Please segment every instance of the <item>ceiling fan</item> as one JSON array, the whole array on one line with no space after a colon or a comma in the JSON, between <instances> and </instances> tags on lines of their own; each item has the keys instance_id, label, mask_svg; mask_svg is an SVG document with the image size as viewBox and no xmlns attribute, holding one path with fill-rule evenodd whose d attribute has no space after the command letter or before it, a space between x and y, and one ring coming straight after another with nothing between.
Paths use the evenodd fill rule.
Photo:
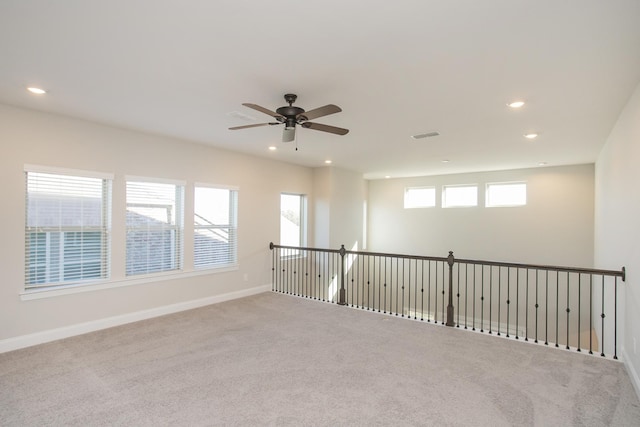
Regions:
<instances>
[{"instance_id":1,"label":"ceiling fan","mask_svg":"<svg viewBox=\"0 0 640 427\"><path fill-rule=\"evenodd\" d=\"M269 115L275 118L276 122L272 122L239 126L228 128L231 130L235 130L270 125L285 125L282 142L292 142L295 138L295 131L296 125L306 128L340 135L344 135L348 133L348 129L312 122L310 120L336 113L341 112L341 108L335 105L330 104L308 111L293 105L297 98L296 94L285 94L284 99L290 105L277 108L275 112L255 104L249 103L243 103L242 105Z\"/></svg>"}]
</instances>

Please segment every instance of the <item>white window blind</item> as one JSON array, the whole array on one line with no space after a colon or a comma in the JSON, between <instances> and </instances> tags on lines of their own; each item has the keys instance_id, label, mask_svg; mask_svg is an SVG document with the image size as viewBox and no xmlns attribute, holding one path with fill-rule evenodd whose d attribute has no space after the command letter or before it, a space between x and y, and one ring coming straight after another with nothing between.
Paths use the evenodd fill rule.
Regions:
<instances>
[{"instance_id":1,"label":"white window blind","mask_svg":"<svg viewBox=\"0 0 640 427\"><path fill-rule=\"evenodd\" d=\"M184 186L175 184L132 180L128 180L126 184L126 227L127 231L126 240L126 275L134 275L155 273L182 269L183 259L183 226Z\"/></svg>"},{"instance_id":2,"label":"white window blind","mask_svg":"<svg viewBox=\"0 0 640 427\"><path fill-rule=\"evenodd\" d=\"M111 179L91 176L81 176L26 170L25 174L26 184L25 261L25 289L80 283L109 278L109 268Z\"/></svg>"},{"instance_id":3,"label":"white window blind","mask_svg":"<svg viewBox=\"0 0 640 427\"><path fill-rule=\"evenodd\" d=\"M236 264L237 260L237 191L229 189L200 186L195 186L194 191L194 268L201 269L228 266Z\"/></svg>"}]
</instances>

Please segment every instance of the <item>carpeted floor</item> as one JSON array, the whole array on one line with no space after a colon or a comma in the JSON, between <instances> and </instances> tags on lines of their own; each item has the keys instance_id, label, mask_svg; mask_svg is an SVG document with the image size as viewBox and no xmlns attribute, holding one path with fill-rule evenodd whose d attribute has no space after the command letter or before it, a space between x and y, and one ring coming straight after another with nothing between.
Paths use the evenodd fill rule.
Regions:
<instances>
[{"instance_id":1,"label":"carpeted floor","mask_svg":"<svg viewBox=\"0 0 640 427\"><path fill-rule=\"evenodd\" d=\"M356 426L372 425L549 426L589 425L640 426L640 403L621 363L414 321L272 293L267 293L97 332L0 355L0 426L92 426L233 425Z\"/></svg>"}]
</instances>

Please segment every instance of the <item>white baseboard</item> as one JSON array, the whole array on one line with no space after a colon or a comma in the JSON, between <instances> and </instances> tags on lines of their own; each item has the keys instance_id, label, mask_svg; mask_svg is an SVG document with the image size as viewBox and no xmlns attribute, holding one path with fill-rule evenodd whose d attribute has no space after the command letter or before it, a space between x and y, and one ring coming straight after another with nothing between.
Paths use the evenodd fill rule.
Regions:
<instances>
[{"instance_id":1,"label":"white baseboard","mask_svg":"<svg viewBox=\"0 0 640 427\"><path fill-rule=\"evenodd\" d=\"M154 308L77 324L73 325L0 340L0 353L6 352L36 345L121 325L164 315L236 299L270 291L272 285L263 285L257 287L199 299Z\"/></svg>"},{"instance_id":2,"label":"white baseboard","mask_svg":"<svg viewBox=\"0 0 640 427\"><path fill-rule=\"evenodd\" d=\"M632 359L627 356L626 349L623 348L621 352L622 360L633 385L637 395L640 400L640 377L639 373L635 370L634 366L628 361Z\"/></svg>"}]
</instances>

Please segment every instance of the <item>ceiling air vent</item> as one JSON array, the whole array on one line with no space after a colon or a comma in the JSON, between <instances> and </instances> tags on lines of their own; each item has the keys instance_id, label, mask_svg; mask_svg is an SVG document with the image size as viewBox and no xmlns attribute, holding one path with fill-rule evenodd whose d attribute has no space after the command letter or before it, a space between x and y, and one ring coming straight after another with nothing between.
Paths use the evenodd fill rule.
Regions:
<instances>
[{"instance_id":1,"label":"ceiling air vent","mask_svg":"<svg viewBox=\"0 0 640 427\"><path fill-rule=\"evenodd\" d=\"M441 135L438 133L440 132L434 131L425 133L422 134L412 135L412 138L415 139L420 139L433 137Z\"/></svg>"}]
</instances>

